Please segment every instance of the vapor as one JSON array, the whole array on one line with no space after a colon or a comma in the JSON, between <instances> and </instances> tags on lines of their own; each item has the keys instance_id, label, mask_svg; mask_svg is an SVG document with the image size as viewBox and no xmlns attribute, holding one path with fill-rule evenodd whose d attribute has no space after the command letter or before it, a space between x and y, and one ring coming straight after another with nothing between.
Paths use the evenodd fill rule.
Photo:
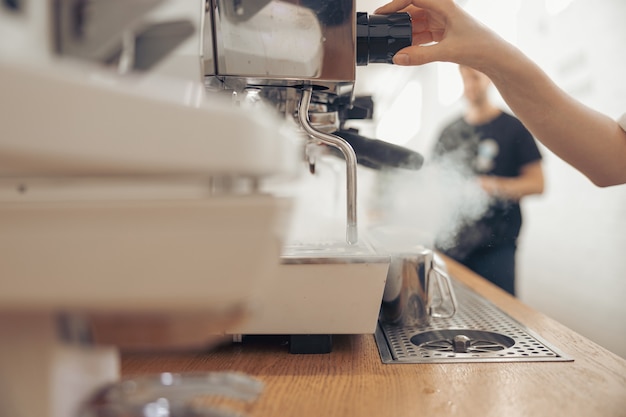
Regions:
<instances>
[{"instance_id":1,"label":"vapor","mask_svg":"<svg viewBox=\"0 0 626 417\"><path fill-rule=\"evenodd\" d=\"M435 243L439 248L444 249L453 245L458 231L464 225L481 217L489 207L490 198L471 173L463 170L454 158L445 158L425 164L419 171L407 171L399 170L389 171L381 175L380 184L370 203L375 216L369 228L369 232L378 245L395 252L409 251L416 246L434 247Z\"/></svg>"}]
</instances>

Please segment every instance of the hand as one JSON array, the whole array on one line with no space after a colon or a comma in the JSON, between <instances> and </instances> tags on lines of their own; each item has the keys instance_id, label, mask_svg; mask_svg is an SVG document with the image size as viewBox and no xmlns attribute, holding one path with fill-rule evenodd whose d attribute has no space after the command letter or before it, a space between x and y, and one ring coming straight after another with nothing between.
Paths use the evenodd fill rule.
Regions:
<instances>
[{"instance_id":1,"label":"hand","mask_svg":"<svg viewBox=\"0 0 626 417\"><path fill-rule=\"evenodd\" d=\"M413 33L413 41L411 46L398 51L394 57L394 63L398 65L419 65L436 61L454 62L460 64L469 66L481 71L489 64L489 59L497 59L497 47L506 46L506 42L468 14L452 0L394 0L374 11L378 14L389 14L401 11L409 13L412 17Z\"/></svg>"},{"instance_id":2,"label":"hand","mask_svg":"<svg viewBox=\"0 0 626 417\"><path fill-rule=\"evenodd\" d=\"M485 175L478 176L477 180L480 186L488 195L496 198L517 201L521 200L525 196L542 194L544 191L544 175L541 160L537 160L526 164L520 169L520 174L515 177L508 177Z\"/></svg>"},{"instance_id":3,"label":"hand","mask_svg":"<svg viewBox=\"0 0 626 417\"><path fill-rule=\"evenodd\" d=\"M500 186L498 177L490 176L479 176L478 181L480 186L488 195L493 196L498 196L500 193Z\"/></svg>"}]
</instances>

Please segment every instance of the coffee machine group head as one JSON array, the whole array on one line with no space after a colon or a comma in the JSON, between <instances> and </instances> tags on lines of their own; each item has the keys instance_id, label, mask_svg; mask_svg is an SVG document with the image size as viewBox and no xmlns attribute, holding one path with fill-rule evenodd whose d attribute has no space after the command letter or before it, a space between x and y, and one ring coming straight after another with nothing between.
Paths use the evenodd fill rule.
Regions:
<instances>
[{"instance_id":1,"label":"coffee machine group head","mask_svg":"<svg viewBox=\"0 0 626 417\"><path fill-rule=\"evenodd\" d=\"M356 12L355 0L207 0L202 25L202 61L206 85L209 91L230 93L238 104L248 105L260 101L270 104L289 119L293 119L309 140L306 149L322 144L338 149L346 160L347 196L347 241L352 244L357 242L356 209L356 173L357 157L351 144L335 133L340 127L340 114L353 107L356 67L374 63L391 63L393 55L402 48L412 45L411 18L406 12L389 15L370 15ZM304 152L311 168L315 166L315 152Z\"/></svg>"},{"instance_id":2,"label":"coffee machine group head","mask_svg":"<svg viewBox=\"0 0 626 417\"><path fill-rule=\"evenodd\" d=\"M411 20L407 12L390 15L371 15L355 12L355 0L207 0L207 7L203 23L203 56L204 72L207 77L216 77L215 82L237 91L244 83L248 86L272 86L295 87L310 85L315 90L342 97L350 94L355 78L355 66L371 63L390 63L395 52L411 44Z\"/></svg>"}]
</instances>

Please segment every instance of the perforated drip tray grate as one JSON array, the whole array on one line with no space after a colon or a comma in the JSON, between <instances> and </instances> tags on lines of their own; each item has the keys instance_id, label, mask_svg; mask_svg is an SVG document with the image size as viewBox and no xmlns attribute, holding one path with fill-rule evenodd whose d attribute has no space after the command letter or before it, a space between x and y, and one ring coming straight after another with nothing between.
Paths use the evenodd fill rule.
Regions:
<instances>
[{"instance_id":1,"label":"perforated drip tray grate","mask_svg":"<svg viewBox=\"0 0 626 417\"><path fill-rule=\"evenodd\" d=\"M527 362L550 361L572 361L521 324L466 286L453 280L453 284L458 306L455 316L449 319L433 318L427 326L420 327L395 325L379 323L375 336L381 358L384 363L436 363L459 362Z\"/></svg>"}]
</instances>

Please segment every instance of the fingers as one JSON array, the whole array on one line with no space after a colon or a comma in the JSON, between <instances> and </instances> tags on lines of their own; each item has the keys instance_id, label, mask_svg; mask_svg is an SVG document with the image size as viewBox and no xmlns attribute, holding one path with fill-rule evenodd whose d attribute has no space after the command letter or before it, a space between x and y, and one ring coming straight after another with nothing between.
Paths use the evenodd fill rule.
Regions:
<instances>
[{"instance_id":1,"label":"fingers","mask_svg":"<svg viewBox=\"0 0 626 417\"><path fill-rule=\"evenodd\" d=\"M422 46L415 46L404 48L396 53L393 58L393 63L400 66L412 66L421 65L432 62L439 61L438 53L440 49L438 44L432 44L434 45Z\"/></svg>"},{"instance_id":2,"label":"fingers","mask_svg":"<svg viewBox=\"0 0 626 417\"><path fill-rule=\"evenodd\" d=\"M427 19L413 19L412 22L412 33L415 34L420 34L423 32L428 32L430 28L430 25ZM414 39L413 44L415 44L415 40Z\"/></svg>"},{"instance_id":3,"label":"fingers","mask_svg":"<svg viewBox=\"0 0 626 417\"><path fill-rule=\"evenodd\" d=\"M411 0L392 0L392 1L383 6L382 6L375 10L374 14L389 14L394 13L405 8L411 4Z\"/></svg>"},{"instance_id":4,"label":"fingers","mask_svg":"<svg viewBox=\"0 0 626 417\"><path fill-rule=\"evenodd\" d=\"M421 32L419 33L413 34L412 41L412 45L418 46L430 43L435 41L434 33L430 32Z\"/></svg>"},{"instance_id":5,"label":"fingers","mask_svg":"<svg viewBox=\"0 0 626 417\"><path fill-rule=\"evenodd\" d=\"M444 14L451 0L392 0L392 1L383 6L382 6L375 11L376 14L391 14L406 8L407 6L412 5L424 9L428 9L439 13Z\"/></svg>"},{"instance_id":6,"label":"fingers","mask_svg":"<svg viewBox=\"0 0 626 417\"><path fill-rule=\"evenodd\" d=\"M406 11L410 13L412 18L412 29L413 33L412 46L403 49L394 55L393 62L397 65L420 65L431 62L442 60L447 53L446 48L450 48L450 45L440 46L440 43L430 44L434 42L442 42L448 23L448 18L454 11L454 0L394 0L376 10L376 14L388 14L400 11Z\"/></svg>"}]
</instances>

